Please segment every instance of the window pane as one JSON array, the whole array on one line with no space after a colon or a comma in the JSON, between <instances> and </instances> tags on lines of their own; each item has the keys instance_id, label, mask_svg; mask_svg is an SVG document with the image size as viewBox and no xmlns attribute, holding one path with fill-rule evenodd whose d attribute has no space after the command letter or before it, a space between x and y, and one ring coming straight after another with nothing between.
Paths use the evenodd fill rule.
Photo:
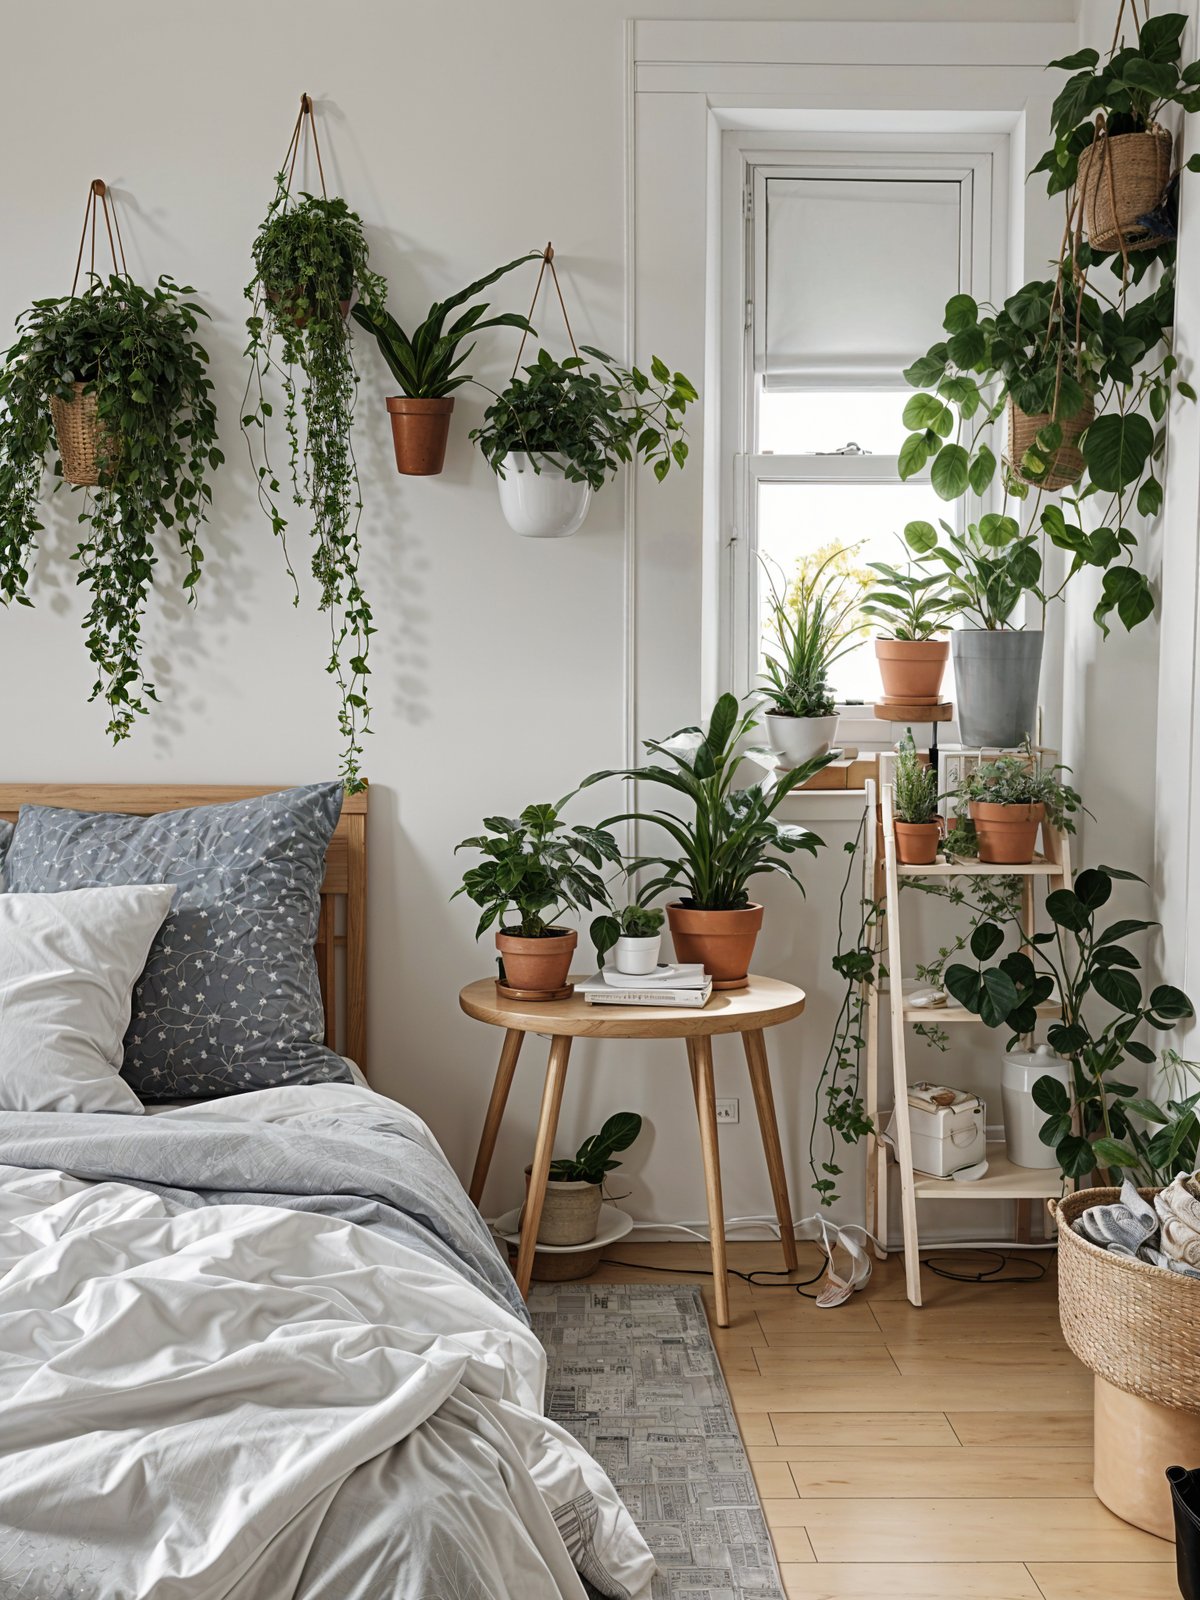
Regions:
<instances>
[{"instance_id":1,"label":"window pane","mask_svg":"<svg viewBox=\"0 0 1200 1600\"><path fill-rule=\"evenodd\" d=\"M798 561L826 548L855 547L854 563L857 567L878 559L903 567L906 555L899 539L906 522L916 519L954 521L953 513L927 483L887 483L760 483L758 491L757 542L758 552L781 570L783 579L790 582ZM830 687L838 700L874 702L881 692L872 634L865 630L859 643L833 668ZM765 624L769 587L758 562L754 570L758 582L760 624Z\"/></svg>"},{"instance_id":2,"label":"window pane","mask_svg":"<svg viewBox=\"0 0 1200 1600\"><path fill-rule=\"evenodd\" d=\"M784 390L765 388L760 391L757 451L781 454L803 454L837 451L852 441L875 455L896 455L908 431L900 420L908 393L904 391L822 390Z\"/></svg>"}]
</instances>

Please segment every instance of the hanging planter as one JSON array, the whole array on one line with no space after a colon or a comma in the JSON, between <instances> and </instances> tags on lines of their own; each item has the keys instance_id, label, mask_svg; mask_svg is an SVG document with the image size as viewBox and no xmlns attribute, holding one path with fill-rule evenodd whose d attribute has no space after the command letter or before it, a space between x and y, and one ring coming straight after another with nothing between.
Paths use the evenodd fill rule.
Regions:
<instances>
[{"instance_id":1,"label":"hanging planter","mask_svg":"<svg viewBox=\"0 0 1200 1600\"><path fill-rule=\"evenodd\" d=\"M1095 140L1079 156L1077 181L1088 245L1096 252L1122 251L1126 253L1157 248L1170 237L1159 231L1152 220L1158 211L1171 178L1172 134L1155 123L1144 131L1109 135L1103 118L1097 119Z\"/></svg>"},{"instance_id":2,"label":"hanging planter","mask_svg":"<svg viewBox=\"0 0 1200 1600\"><path fill-rule=\"evenodd\" d=\"M1010 395L1007 405L1008 442L1006 463L1011 473L1022 483L1049 491L1057 491L1077 483L1085 470L1085 459L1077 443L1095 418L1094 400L1089 394L1074 416L1056 421L1048 411L1030 415L1021 410ZM1039 462L1045 469L1040 471L1032 470Z\"/></svg>"},{"instance_id":3,"label":"hanging planter","mask_svg":"<svg viewBox=\"0 0 1200 1600\"><path fill-rule=\"evenodd\" d=\"M699 395L688 379L654 356L650 375L617 366L611 357L593 347L576 345L556 272L552 244L546 244L530 309L531 319L546 271L549 267L573 353L560 363L545 350L517 377L527 334L523 334L510 382L485 413L483 426L470 433L497 476L502 514L514 531L527 537L554 538L574 534L586 519L591 497L625 463L637 461L651 466L660 483L673 465L682 468L689 453L681 417Z\"/></svg>"},{"instance_id":4,"label":"hanging planter","mask_svg":"<svg viewBox=\"0 0 1200 1600\"><path fill-rule=\"evenodd\" d=\"M87 490L80 502L75 558L90 604L82 621L89 655L97 674L91 697L105 703L113 742L126 738L157 695L142 666L141 631L164 530L170 551L181 552L186 568L180 583L192 600L204 561L198 538L211 494L208 478L222 462L206 354L196 337L203 310L189 298L193 291L163 275L153 288L142 288L128 274L117 217L101 178L90 186L71 293L59 299L40 299L17 318L17 338L0 362L0 601L31 604L27 591L40 528L39 505L47 460L64 481ZM109 242L113 271L106 279L96 272L96 242L100 218ZM90 230L91 250L86 286L77 292Z\"/></svg>"}]
</instances>

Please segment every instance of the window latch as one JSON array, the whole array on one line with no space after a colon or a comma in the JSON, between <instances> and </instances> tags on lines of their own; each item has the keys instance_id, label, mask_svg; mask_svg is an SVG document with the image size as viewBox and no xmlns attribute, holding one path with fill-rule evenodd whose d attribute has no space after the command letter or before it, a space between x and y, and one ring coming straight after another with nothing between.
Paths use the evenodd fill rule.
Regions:
<instances>
[{"instance_id":1,"label":"window latch","mask_svg":"<svg viewBox=\"0 0 1200 1600\"><path fill-rule=\"evenodd\" d=\"M819 456L861 456L871 454L870 450L865 449L855 442L851 441L844 446L831 451L819 451L814 453Z\"/></svg>"}]
</instances>

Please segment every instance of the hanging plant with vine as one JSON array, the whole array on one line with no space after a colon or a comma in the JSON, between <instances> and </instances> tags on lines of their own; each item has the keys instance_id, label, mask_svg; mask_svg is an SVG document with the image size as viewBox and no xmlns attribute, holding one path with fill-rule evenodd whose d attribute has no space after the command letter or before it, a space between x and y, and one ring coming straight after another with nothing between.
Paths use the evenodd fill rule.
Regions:
<instances>
[{"instance_id":1,"label":"hanging plant with vine","mask_svg":"<svg viewBox=\"0 0 1200 1600\"><path fill-rule=\"evenodd\" d=\"M374 620L359 577L362 496L351 438L358 384L349 329L349 311L359 302L382 316L386 297L385 281L370 269L361 218L339 197L320 195L290 193L306 114L312 119L311 101L305 95L283 170L277 175L274 197L253 244L255 273L245 292L253 307L247 321L249 369L241 422L256 475L260 503L281 542L297 605L300 590L287 543L286 499L310 513L313 544L311 568L318 587L319 609L329 615L331 644L327 670L338 682L340 693L339 726L345 743L341 773L350 792L362 787L362 738L369 732L368 655ZM272 378L282 392L290 485L285 490L271 455L267 432L275 408L269 396Z\"/></svg>"},{"instance_id":2,"label":"hanging plant with vine","mask_svg":"<svg viewBox=\"0 0 1200 1600\"><path fill-rule=\"evenodd\" d=\"M77 582L91 595L83 622L87 650L98 674L89 699L104 701L113 743L126 739L157 694L143 667L141 629L164 531L177 541L186 569L180 582L192 603L204 560L198 536L211 498L207 475L222 463L206 351L196 338L205 311L189 297L196 291L163 275L154 288L141 287L126 274L116 232L113 273L106 279L94 272L96 201L100 200L111 237L115 225L101 180L94 181L83 228L93 227L92 266L82 293L36 301L16 318L17 337L0 363L0 600L27 605L41 524L40 507L46 464L53 460L54 490L67 481L80 492Z\"/></svg>"}]
</instances>

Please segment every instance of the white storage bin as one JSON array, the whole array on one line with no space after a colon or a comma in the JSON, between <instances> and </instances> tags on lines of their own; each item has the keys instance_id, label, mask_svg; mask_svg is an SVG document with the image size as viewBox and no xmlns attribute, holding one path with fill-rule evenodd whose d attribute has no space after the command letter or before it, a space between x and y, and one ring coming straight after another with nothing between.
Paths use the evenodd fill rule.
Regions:
<instances>
[{"instance_id":1,"label":"white storage bin","mask_svg":"<svg viewBox=\"0 0 1200 1600\"><path fill-rule=\"evenodd\" d=\"M1002 1095L1006 1144L1009 1158L1015 1165L1035 1169L1054 1169L1059 1164L1054 1148L1041 1142L1040 1132L1048 1116L1036 1106L1032 1097L1033 1086L1041 1076L1053 1077L1069 1090L1069 1066L1044 1044L1031 1051L1014 1051L1005 1055L1002 1070Z\"/></svg>"},{"instance_id":2,"label":"white storage bin","mask_svg":"<svg viewBox=\"0 0 1200 1600\"><path fill-rule=\"evenodd\" d=\"M980 1097L943 1085L920 1083L909 1087L908 1099L913 1165L916 1170L935 1177L948 1177L957 1171L974 1165L986 1158L986 1108ZM894 1111L888 1129L889 1137L895 1145L895 1115Z\"/></svg>"}]
</instances>

